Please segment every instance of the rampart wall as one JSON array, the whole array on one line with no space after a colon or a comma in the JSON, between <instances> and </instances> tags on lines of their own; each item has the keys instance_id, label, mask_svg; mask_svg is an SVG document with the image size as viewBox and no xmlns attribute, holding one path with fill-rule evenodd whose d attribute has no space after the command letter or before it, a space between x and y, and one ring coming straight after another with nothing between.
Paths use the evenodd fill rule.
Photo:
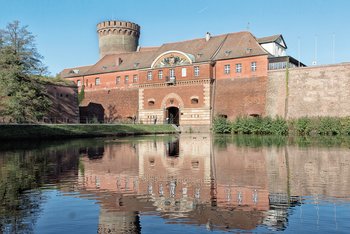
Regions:
<instances>
[{"instance_id":1,"label":"rampart wall","mask_svg":"<svg viewBox=\"0 0 350 234\"><path fill-rule=\"evenodd\" d=\"M266 110L266 114L272 116L281 116L288 119L293 118L298 118L304 116L340 116L338 117L350 116L350 107L349 103L350 97L350 63L339 64L324 66L297 68L286 70L269 71L267 85Z\"/></svg>"}]
</instances>

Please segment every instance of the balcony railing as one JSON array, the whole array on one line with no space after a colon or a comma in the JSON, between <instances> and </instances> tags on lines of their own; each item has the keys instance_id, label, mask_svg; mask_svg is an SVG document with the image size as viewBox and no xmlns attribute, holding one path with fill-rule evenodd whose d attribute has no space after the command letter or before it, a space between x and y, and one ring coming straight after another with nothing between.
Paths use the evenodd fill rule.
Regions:
<instances>
[{"instance_id":1,"label":"balcony railing","mask_svg":"<svg viewBox=\"0 0 350 234\"><path fill-rule=\"evenodd\" d=\"M170 76L166 76L166 78L165 82L168 84L175 84L176 82L176 77L174 76L168 77Z\"/></svg>"}]
</instances>

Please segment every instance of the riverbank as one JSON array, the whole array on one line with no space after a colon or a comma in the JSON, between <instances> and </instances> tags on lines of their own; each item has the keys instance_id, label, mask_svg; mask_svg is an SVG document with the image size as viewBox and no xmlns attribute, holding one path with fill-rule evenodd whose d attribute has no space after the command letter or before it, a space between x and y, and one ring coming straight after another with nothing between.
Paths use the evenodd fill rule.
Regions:
<instances>
[{"instance_id":1,"label":"riverbank","mask_svg":"<svg viewBox=\"0 0 350 234\"><path fill-rule=\"evenodd\" d=\"M252 135L274 135L287 136L285 135L294 136L350 136L350 117L302 117L302 118L286 120L282 118L278 117L277 118L263 117L254 118L245 116L246 117L239 117L232 121L225 118L215 118L213 124L213 131L216 133L224 133Z\"/></svg>"},{"instance_id":2,"label":"riverbank","mask_svg":"<svg viewBox=\"0 0 350 234\"><path fill-rule=\"evenodd\" d=\"M0 140L36 139L55 139L78 138L98 137L119 136L138 135L161 134L168 134L177 133L177 130L171 125L155 125L121 124L46 124L6 124L4 125L0 125Z\"/></svg>"}]
</instances>

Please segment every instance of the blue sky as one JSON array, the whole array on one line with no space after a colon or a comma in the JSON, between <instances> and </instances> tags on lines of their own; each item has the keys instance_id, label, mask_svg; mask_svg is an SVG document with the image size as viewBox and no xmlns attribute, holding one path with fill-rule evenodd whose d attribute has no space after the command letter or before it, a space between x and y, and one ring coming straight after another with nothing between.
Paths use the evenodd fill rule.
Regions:
<instances>
[{"instance_id":1,"label":"blue sky","mask_svg":"<svg viewBox=\"0 0 350 234\"><path fill-rule=\"evenodd\" d=\"M282 34L288 46L288 54L296 58L300 57L305 64L310 65L315 58L315 41L317 41L317 64L327 64L345 62L350 62L350 32L349 28L350 18L350 0L296 0L292 1L244 0L174 0L170 1L160 0L38 0L0 0L0 28L4 28L6 24L14 20L19 20L24 25L28 25L30 30L36 37L36 43L39 51L44 57L44 63L49 67L49 71L54 75L63 69L69 67L94 64L99 59L96 24L101 21L113 19L131 21L137 23L141 26L140 46L156 46L164 43L204 37L206 32L210 32L215 35L247 30L251 31L256 37L260 37L277 34ZM333 41L335 45L333 58Z\"/></svg>"}]
</instances>

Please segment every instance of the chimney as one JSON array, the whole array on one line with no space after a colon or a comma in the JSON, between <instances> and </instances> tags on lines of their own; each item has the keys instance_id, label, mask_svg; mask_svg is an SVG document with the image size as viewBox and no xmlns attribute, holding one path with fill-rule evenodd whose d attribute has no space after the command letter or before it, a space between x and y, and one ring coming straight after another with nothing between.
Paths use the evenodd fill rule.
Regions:
<instances>
[{"instance_id":1,"label":"chimney","mask_svg":"<svg viewBox=\"0 0 350 234\"><path fill-rule=\"evenodd\" d=\"M205 36L205 40L208 41L210 40L211 36L211 35L208 31Z\"/></svg>"}]
</instances>

